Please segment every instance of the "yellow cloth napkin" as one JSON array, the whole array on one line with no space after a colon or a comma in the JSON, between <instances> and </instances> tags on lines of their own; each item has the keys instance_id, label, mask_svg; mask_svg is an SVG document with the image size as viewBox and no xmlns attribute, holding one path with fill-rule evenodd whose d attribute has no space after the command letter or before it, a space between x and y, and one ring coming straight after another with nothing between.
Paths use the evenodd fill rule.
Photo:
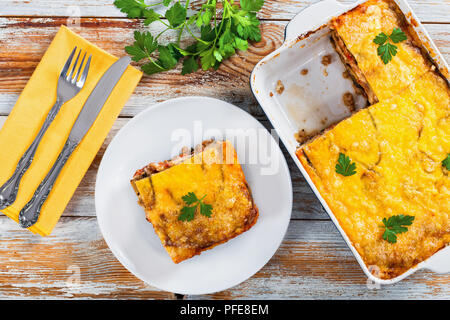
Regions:
<instances>
[{"instance_id":1,"label":"yellow cloth napkin","mask_svg":"<svg viewBox=\"0 0 450 320\"><path fill-rule=\"evenodd\" d=\"M64 104L43 138L38 148L33 162L23 177L15 203L1 212L17 222L19 212L29 200L56 160L84 103L103 74L117 59L73 32L62 25L24 89L11 113L0 131L0 186L4 183L13 173L20 158L34 139L56 99L57 80L61 70L71 51L76 46L92 54L92 60L87 80L83 88L76 97ZM97 153L121 110L142 77L142 73L133 67L129 66L109 97L93 125L67 162L56 181L50 194L43 206L39 220L28 229L43 236L49 235L57 222Z\"/></svg>"}]
</instances>

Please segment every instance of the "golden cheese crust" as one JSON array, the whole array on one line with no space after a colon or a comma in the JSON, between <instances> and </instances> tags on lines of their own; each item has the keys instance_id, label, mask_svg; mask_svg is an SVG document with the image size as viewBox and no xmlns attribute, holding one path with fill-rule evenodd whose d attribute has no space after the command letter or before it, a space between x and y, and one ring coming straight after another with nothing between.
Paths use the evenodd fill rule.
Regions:
<instances>
[{"instance_id":1,"label":"golden cheese crust","mask_svg":"<svg viewBox=\"0 0 450 320\"><path fill-rule=\"evenodd\" d=\"M163 245L175 263L181 262L229 240L250 229L256 222L258 218L258 210L254 202L249 188L233 147L228 141L212 143L205 147L203 151L195 154L182 162L166 169L137 180L132 180L132 184L139 198L140 205L144 207L147 219L153 226ZM182 197L191 191L200 198L206 195L204 202L211 205L213 213L210 218L197 213L192 221L180 221L178 218L184 205Z\"/></svg>"},{"instance_id":2,"label":"golden cheese crust","mask_svg":"<svg viewBox=\"0 0 450 320\"><path fill-rule=\"evenodd\" d=\"M439 250L450 243L450 174L442 165L442 161L450 151L450 91L446 82L434 72L430 71L417 80L409 87L390 99L386 100L362 110L337 125L329 131L297 150L297 156L367 266L378 266L380 279L388 279L396 277L432 255ZM382 219L401 214L415 216L415 220L406 233L399 234L397 243L391 243L382 239L383 229ZM350 157L357 167L355 175L347 177L336 173L335 166L340 152Z\"/></svg>"},{"instance_id":3,"label":"golden cheese crust","mask_svg":"<svg viewBox=\"0 0 450 320\"><path fill-rule=\"evenodd\" d=\"M414 81L431 69L431 63L422 54L420 49L415 44L415 37L411 35L409 26L394 1L380 0L369 0L350 11L331 20L331 28L335 30L334 38L340 48L340 55L347 64L352 60L357 66L354 71L360 71L365 78L360 80L361 84L367 81L370 87L369 92L367 88L363 85L367 93L373 92L380 102L402 91ZM398 51L393 59L385 65L377 53L377 45L373 41L380 32L390 35L394 28L400 28L405 32L408 38L407 40L396 44ZM373 104L375 99L369 99Z\"/></svg>"}]
</instances>

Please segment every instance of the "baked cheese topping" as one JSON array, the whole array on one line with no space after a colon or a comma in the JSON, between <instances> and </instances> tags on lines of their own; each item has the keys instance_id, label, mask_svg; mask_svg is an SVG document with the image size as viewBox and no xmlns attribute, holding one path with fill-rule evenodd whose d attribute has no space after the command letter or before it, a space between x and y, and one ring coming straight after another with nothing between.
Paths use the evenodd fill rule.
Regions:
<instances>
[{"instance_id":1,"label":"baked cheese topping","mask_svg":"<svg viewBox=\"0 0 450 320\"><path fill-rule=\"evenodd\" d=\"M154 228L162 243L175 263L178 263L228 240L250 229L256 222L258 215L258 210L254 204L249 188L233 147L229 142L220 142L209 145L202 153L196 154L179 164L139 180L133 182L138 193L141 205L145 208L147 220L152 223ZM192 221L179 221L180 212L184 205L182 198L190 191L201 197L207 195L203 201L213 206L211 218L197 213Z\"/></svg>"},{"instance_id":2,"label":"baked cheese topping","mask_svg":"<svg viewBox=\"0 0 450 320\"><path fill-rule=\"evenodd\" d=\"M446 82L435 73L430 71L411 84L411 86L392 98L366 108L340 123L332 129L298 150L297 155L313 181L367 266L378 266L379 278L388 279L398 276L450 243L450 173L442 165L442 161L450 151L450 91ZM397 243L391 243L382 239L382 220L394 215L407 215L414 216L415 220L405 233L399 234ZM356 165L356 174L348 177L336 173L335 168L340 153L347 154Z\"/></svg>"},{"instance_id":3,"label":"baked cheese topping","mask_svg":"<svg viewBox=\"0 0 450 320\"><path fill-rule=\"evenodd\" d=\"M339 37L345 43L346 49L354 57L343 57L347 59L355 59L358 67L366 79L379 101L389 98L403 90L430 69L431 65L428 60L424 58L419 49L413 44L413 40L407 29L405 18L399 12L396 4L391 1L377 0L369 0L350 11L332 20L331 27L337 31ZM391 34L394 28L400 28L405 32L408 38L406 41L396 44L398 51L391 61L385 65L376 52L378 47L373 41L379 33Z\"/></svg>"}]
</instances>

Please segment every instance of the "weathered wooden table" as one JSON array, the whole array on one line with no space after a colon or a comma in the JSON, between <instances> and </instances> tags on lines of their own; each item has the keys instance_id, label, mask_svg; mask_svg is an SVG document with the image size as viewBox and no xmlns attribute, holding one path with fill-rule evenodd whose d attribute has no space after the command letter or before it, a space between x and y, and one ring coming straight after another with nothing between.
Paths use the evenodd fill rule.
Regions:
<instances>
[{"instance_id":1,"label":"weathered wooden table","mask_svg":"<svg viewBox=\"0 0 450 320\"><path fill-rule=\"evenodd\" d=\"M249 48L248 52L239 53L223 64L218 71L200 72L187 76L180 76L180 70L152 76L145 76L127 104L51 236L46 238L32 235L4 216L0 216L0 298L96 298L181 299L237 298L312 299L321 298L344 299L450 298L450 275L440 275L422 271L395 285L372 289L356 261L288 155L294 190L294 207L288 232L279 250L266 266L250 279L231 289L213 295L199 296L178 296L149 286L133 276L116 260L104 241L97 225L94 203L94 188L97 169L106 147L118 130L140 111L154 104L171 98L189 95L205 95L225 100L248 111L269 128L270 124L249 89L249 76L255 63L282 44L285 24L298 12L316 0L267 0L261 14L263 39ZM112 4L113 0L0 0L0 127L5 120L19 95L60 25L67 24L84 37L112 54L123 55L123 47L131 42L133 29L142 27L141 22L125 18ZM411 5L447 60L450 61L450 0L410 0ZM82 16L79 20L69 16Z\"/></svg>"}]
</instances>

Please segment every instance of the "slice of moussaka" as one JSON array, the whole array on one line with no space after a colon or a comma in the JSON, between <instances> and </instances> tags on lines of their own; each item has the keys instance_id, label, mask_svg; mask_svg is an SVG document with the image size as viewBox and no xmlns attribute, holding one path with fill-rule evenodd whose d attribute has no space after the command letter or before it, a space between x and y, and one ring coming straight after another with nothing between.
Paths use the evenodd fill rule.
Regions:
<instances>
[{"instance_id":1,"label":"slice of moussaka","mask_svg":"<svg viewBox=\"0 0 450 320\"><path fill-rule=\"evenodd\" d=\"M152 163L136 172L131 183L139 199L139 203L145 210L147 219L153 226L156 233L173 261L177 263L190 258L227 241L249 230L256 222L258 218L258 210L255 204L234 148L229 141L207 141L190 152L183 150L179 157L159 163Z\"/></svg>"},{"instance_id":2,"label":"slice of moussaka","mask_svg":"<svg viewBox=\"0 0 450 320\"><path fill-rule=\"evenodd\" d=\"M373 266L377 276L382 279L394 278L423 261L450 243L450 172L445 164L450 154L450 91L447 82L433 71L429 71L397 95L360 111L298 149L297 156L315 185L367 266ZM415 218L408 226L396 225L395 239L385 239L384 234L387 229L382 219L403 215Z\"/></svg>"},{"instance_id":3,"label":"slice of moussaka","mask_svg":"<svg viewBox=\"0 0 450 320\"><path fill-rule=\"evenodd\" d=\"M333 19L330 24L332 31L332 39L336 49L353 78L365 91L371 104L387 99L402 91L431 68L431 63L422 54L416 35L395 3L388 0L370 0ZM388 52L387 56L393 56L393 58L385 63L379 54L379 45L373 41L380 35L385 39L384 47ZM395 29L403 31L393 35L392 34ZM393 49L397 53L392 53Z\"/></svg>"}]
</instances>

